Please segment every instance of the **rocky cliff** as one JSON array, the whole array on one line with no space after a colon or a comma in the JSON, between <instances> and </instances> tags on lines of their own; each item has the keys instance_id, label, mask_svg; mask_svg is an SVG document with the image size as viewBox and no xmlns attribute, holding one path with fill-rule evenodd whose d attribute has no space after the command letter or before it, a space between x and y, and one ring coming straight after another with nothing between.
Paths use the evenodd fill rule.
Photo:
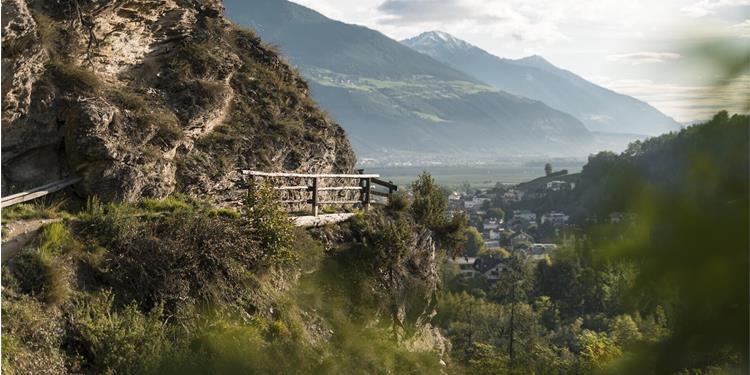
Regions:
<instances>
[{"instance_id":1,"label":"rocky cliff","mask_svg":"<svg viewBox=\"0 0 750 375\"><path fill-rule=\"evenodd\" d=\"M104 199L133 201L141 197L163 197L176 190L223 201L234 200L237 168L318 172L349 171L356 160L342 129L326 117L309 97L308 86L272 48L262 43L253 32L239 28L225 18L220 0L144 0L122 1L84 0L2 0L2 136L2 195L73 174L84 178L75 188L81 195L96 195Z\"/></svg>"}]
</instances>

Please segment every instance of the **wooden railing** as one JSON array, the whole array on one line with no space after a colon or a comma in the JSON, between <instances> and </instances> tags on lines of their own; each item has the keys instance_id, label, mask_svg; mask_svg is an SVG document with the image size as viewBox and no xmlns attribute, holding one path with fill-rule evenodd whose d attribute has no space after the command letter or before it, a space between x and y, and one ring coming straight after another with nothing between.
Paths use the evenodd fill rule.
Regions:
<instances>
[{"instance_id":1,"label":"wooden railing","mask_svg":"<svg viewBox=\"0 0 750 375\"><path fill-rule=\"evenodd\" d=\"M2 198L0 207L6 207L48 195L48 194L52 193L79 182L81 178L73 176L37 187L32 189L4 197Z\"/></svg>"},{"instance_id":2,"label":"wooden railing","mask_svg":"<svg viewBox=\"0 0 750 375\"><path fill-rule=\"evenodd\" d=\"M298 192L297 196L291 198L288 193L280 199L280 203L290 205L311 205L313 216L318 216L320 207L326 205L359 205L366 210L374 203L383 203L372 198L373 196L386 198L386 204L390 200L398 186L389 181L382 180L378 174L365 174L362 169L356 174L313 174L264 172L248 170L241 170L242 175L254 180L260 178L285 180L280 184L272 184L277 191L284 192ZM339 193L344 192L344 199L335 199L330 193ZM333 185L324 183L333 180ZM384 188L384 191L379 191L375 188ZM354 193L356 200L352 195L346 193ZM345 181L351 181L348 185Z\"/></svg>"}]
</instances>

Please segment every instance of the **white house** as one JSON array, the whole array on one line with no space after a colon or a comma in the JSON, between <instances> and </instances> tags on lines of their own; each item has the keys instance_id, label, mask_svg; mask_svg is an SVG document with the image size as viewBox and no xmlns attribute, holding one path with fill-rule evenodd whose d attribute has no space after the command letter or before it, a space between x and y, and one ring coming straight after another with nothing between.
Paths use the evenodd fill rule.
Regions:
<instances>
[{"instance_id":1,"label":"white house","mask_svg":"<svg viewBox=\"0 0 750 375\"><path fill-rule=\"evenodd\" d=\"M494 240L490 239L491 240L485 240L484 242L484 246L491 249L494 248L499 248L500 246L500 244L498 240Z\"/></svg>"},{"instance_id":2,"label":"white house","mask_svg":"<svg viewBox=\"0 0 750 375\"><path fill-rule=\"evenodd\" d=\"M521 231L522 232L517 232L510 237L510 241L511 247L514 251L522 245L530 246L534 242L534 238L530 235L526 233Z\"/></svg>"},{"instance_id":3,"label":"white house","mask_svg":"<svg viewBox=\"0 0 750 375\"><path fill-rule=\"evenodd\" d=\"M486 230L495 230L499 228L503 221L495 218L490 218L483 221L483 229Z\"/></svg>"},{"instance_id":4,"label":"white house","mask_svg":"<svg viewBox=\"0 0 750 375\"><path fill-rule=\"evenodd\" d=\"M530 255L540 255L548 253L553 250L557 248L556 244L535 243L531 245L530 250Z\"/></svg>"},{"instance_id":5,"label":"white house","mask_svg":"<svg viewBox=\"0 0 750 375\"><path fill-rule=\"evenodd\" d=\"M458 265L460 275L467 278L472 278L476 276L479 272L475 268L474 266L476 259L475 257L460 257L450 261Z\"/></svg>"},{"instance_id":6,"label":"white house","mask_svg":"<svg viewBox=\"0 0 750 375\"><path fill-rule=\"evenodd\" d=\"M522 250L527 256L529 262L534 262L545 259L553 249L557 248L557 244L553 244L533 243L529 247Z\"/></svg>"},{"instance_id":7,"label":"white house","mask_svg":"<svg viewBox=\"0 0 750 375\"><path fill-rule=\"evenodd\" d=\"M507 267L501 258L488 258L484 257L476 260L475 267L478 273L479 273L489 281L497 281L500 277L501 273L505 271Z\"/></svg>"},{"instance_id":8,"label":"white house","mask_svg":"<svg viewBox=\"0 0 750 375\"><path fill-rule=\"evenodd\" d=\"M486 232L489 239L490 240L499 240L500 238L500 231L495 229L491 229L487 231Z\"/></svg>"},{"instance_id":9,"label":"white house","mask_svg":"<svg viewBox=\"0 0 750 375\"><path fill-rule=\"evenodd\" d=\"M546 184L546 189L550 191L572 190L576 184L563 181L555 180L556 181L551 181Z\"/></svg>"},{"instance_id":10,"label":"white house","mask_svg":"<svg viewBox=\"0 0 750 375\"><path fill-rule=\"evenodd\" d=\"M505 264L503 263L498 263L492 267L489 268L482 273L482 274L487 280L492 281L497 281L502 273L507 268Z\"/></svg>"},{"instance_id":11,"label":"white house","mask_svg":"<svg viewBox=\"0 0 750 375\"><path fill-rule=\"evenodd\" d=\"M569 220L569 216L561 212L552 211L544 214L541 217L541 223L543 224L547 222L550 222L554 224L564 224Z\"/></svg>"},{"instance_id":12,"label":"white house","mask_svg":"<svg viewBox=\"0 0 750 375\"><path fill-rule=\"evenodd\" d=\"M538 216L534 213L528 210L514 210L513 213L513 217L515 218L519 218L527 221L532 222L536 221L537 217Z\"/></svg>"},{"instance_id":13,"label":"white house","mask_svg":"<svg viewBox=\"0 0 750 375\"><path fill-rule=\"evenodd\" d=\"M485 204L483 203L488 202L492 201L488 198L475 197L470 200L465 200L464 203L464 208L468 210L475 210L480 208Z\"/></svg>"}]
</instances>

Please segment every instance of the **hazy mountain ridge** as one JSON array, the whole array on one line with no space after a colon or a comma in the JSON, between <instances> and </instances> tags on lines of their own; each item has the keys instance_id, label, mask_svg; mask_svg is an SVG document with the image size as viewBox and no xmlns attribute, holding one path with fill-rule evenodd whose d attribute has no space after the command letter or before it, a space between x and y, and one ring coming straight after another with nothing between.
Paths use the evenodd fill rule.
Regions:
<instances>
[{"instance_id":1,"label":"hazy mountain ridge","mask_svg":"<svg viewBox=\"0 0 750 375\"><path fill-rule=\"evenodd\" d=\"M482 49L444 32L430 31L402 41L402 43L416 50L488 83L501 90L538 100L554 108L571 114L582 122L592 131L655 135L680 129L679 123L644 102L594 84L569 71L558 68L540 56L535 55L515 60L497 57Z\"/></svg>"},{"instance_id":2,"label":"hazy mountain ridge","mask_svg":"<svg viewBox=\"0 0 750 375\"><path fill-rule=\"evenodd\" d=\"M232 0L225 2L228 16L238 23L256 29L263 38L275 44L311 83L313 97L346 129L359 156L375 156L410 151L443 155L447 153L481 156L496 156L500 152L540 155L569 155L572 149L584 156L593 149L593 137L578 120L569 115L553 109L542 103L501 92L477 79L415 51L373 30L332 20L294 3L263 0L244 2Z\"/></svg>"}]
</instances>

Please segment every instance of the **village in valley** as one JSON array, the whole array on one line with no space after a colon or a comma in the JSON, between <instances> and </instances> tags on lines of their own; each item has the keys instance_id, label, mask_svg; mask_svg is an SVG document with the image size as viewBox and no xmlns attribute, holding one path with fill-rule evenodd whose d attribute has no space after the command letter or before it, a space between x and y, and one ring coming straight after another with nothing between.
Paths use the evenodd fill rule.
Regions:
<instances>
[{"instance_id":1,"label":"village in valley","mask_svg":"<svg viewBox=\"0 0 750 375\"><path fill-rule=\"evenodd\" d=\"M561 246L573 244L578 227L569 214L563 211L538 209L539 203L552 196L564 196L575 189L580 173L568 174L567 170L553 172L548 164L545 168L546 176L516 185L498 184L492 189L472 189L467 186L460 190L451 191L448 200L450 215L463 212L468 216L470 227L467 234L467 241L462 253L446 261L462 279L482 280L492 283L500 279L511 255L518 255L528 262L535 263L549 258L552 251ZM613 223L627 222L633 219L633 214L621 212L613 212L600 220L587 216L586 221Z\"/></svg>"}]
</instances>

